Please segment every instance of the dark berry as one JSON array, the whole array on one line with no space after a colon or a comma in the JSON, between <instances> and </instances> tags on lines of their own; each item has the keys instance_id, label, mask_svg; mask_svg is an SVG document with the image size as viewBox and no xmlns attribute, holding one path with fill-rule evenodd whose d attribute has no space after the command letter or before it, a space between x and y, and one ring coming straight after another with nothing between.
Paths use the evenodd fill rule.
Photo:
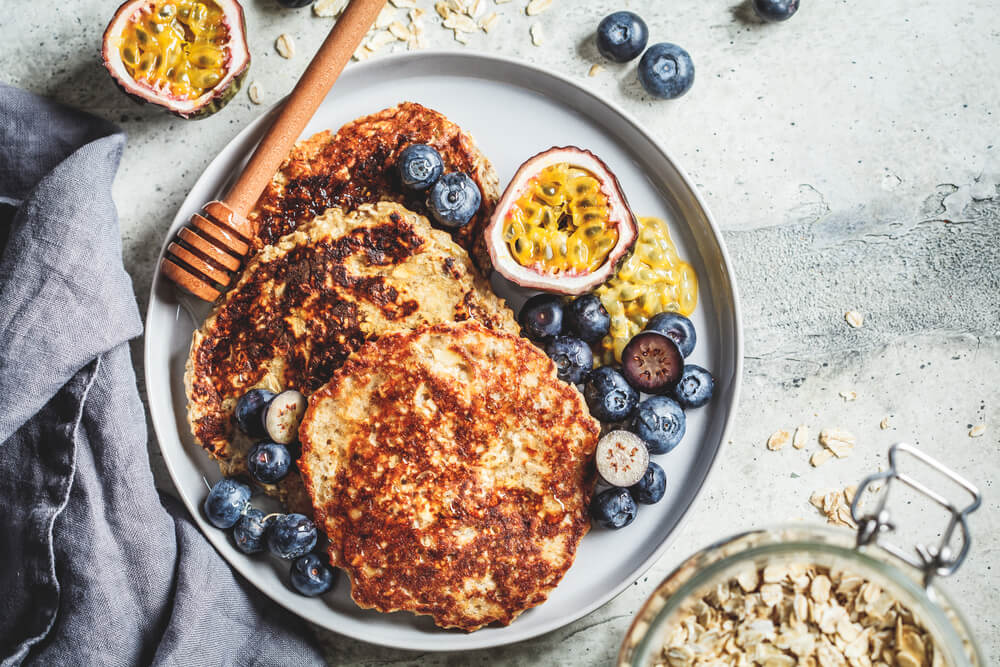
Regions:
<instances>
[{"instance_id":1,"label":"dark berry","mask_svg":"<svg viewBox=\"0 0 1000 667\"><path fill-rule=\"evenodd\" d=\"M654 331L645 331L637 334L628 342L622 352L622 374L637 389L643 392L657 394L666 392L673 388L679 380L683 371L683 357L677 345L671 338Z\"/></svg>"},{"instance_id":2,"label":"dark berry","mask_svg":"<svg viewBox=\"0 0 1000 667\"><path fill-rule=\"evenodd\" d=\"M650 462L648 468L639 482L629 488L630 493L637 503L648 504L654 504L660 501L664 497L666 486L666 477L663 468L654 462Z\"/></svg>"},{"instance_id":3,"label":"dark berry","mask_svg":"<svg viewBox=\"0 0 1000 667\"><path fill-rule=\"evenodd\" d=\"M556 365L558 377L563 381L574 384L583 383L593 368L593 354L589 345L580 339L567 336L556 336L546 347L546 353Z\"/></svg>"},{"instance_id":4,"label":"dark berry","mask_svg":"<svg viewBox=\"0 0 1000 667\"><path fill-rule=\"evenodd\" d=\"M248 456L247 463L248 469L253 479L263 484L274 484L287 476L292 464L292 458L286 446L272 442L265 441L255 444Z\"/></svg>"},{"instance_id":5,"label":"dark berry","mask_svg":"<svg viewBox=\"0 0 1000 667\"><path fill-rule=\"evenodd\" d=\"M714 378L706 369L697 365L686 365L682 377L674 389L673 394L679 404L685 408L693 408L703 406L710 400L714 390Z\"/></svg>"},{"instance_id":6,"label":"dark berry","mask_svg":"<svg viewBox=\"0 0 1000 667\"><path fill-rule=\"evenodd\" d=\"M302 595L313 597L326 593L332 588L335 578L335 572L320 556L314 553L308 553L297 558L292 564L290 570L290 581L292 588Z\"/></svg>"},{"instance_id":7,"label":"dark berry","mask_svg":"<svg viewBox=\"0 0 1000 667\"><path fill-rule=\"evenodd\" d=\"M605 366L592 371L584 390L584 395L591 413L596 419L606 422L617 422L625 420L632 413L639 401L639 394L616 368Z\"/></svg>"},{"instance_id":8,"label":"dark berry","mask_svg":"<svg viewBox=\"0 0 1000 667\"><path fill-rule=\"evenodd\" d=\"M236 524L233 531L233 535L237 548L244 553L248 554L260 552L265 549L265 542L264 537L268 526L271 520L259 509L249 508Z\"/></svg>"},{"instance_id":9,"label":"dark berry","mask_svg":"<svg viewBox=\"0 0 1000 667\"><path fill-rule=\"evenodd\" d=\"M528 299L520 311L518 319L523 331L528 338L537 341L547 340L560 335L563 329L564 311L563 299L556 295L542 293Z\"/></svg>"},{"instance_id":10,"label":"dark berry","mask_svg":"<svg viewBox=\"0 0 1000 667\"><path fill-rule=\"evenodd\" d=\"M307 406L307 400L301 392L293 389L289 389L282 392L273 398L264 411L264 423L266 434L273 442L286 445L295 442L298 437L298 429Z\"/></svg>"},{"instance_id":11,"label":"dark berry","mask_svg":"<svg viewBox=\"0 0 1000 667\"><path fill-rule=\"evenodd\" d=\"M581 339L590 343L594 343L600 340L610 332L610 317L597 295L587 294L579 297L568 304L565 311L566 327L568 331Z\"/></svg>"},{"instance_id":12,"label":"dark berry","mask_svg":"<svg viewBox=\"0 0 1000 667\"><path fill-rule=\"evenodd\" d=\"M450 173L442 175L431 188L427 202L428 207L436 221L443 226L450 228L459 228L469 223L480 207L481 201L481 193L475 182L466 173Z\"/></svg>"},{"instance_id":13,"label":"dark berry","mask_svg":"<svg viewBox=\"0 0 1000 667\"><path fill-rule=\"evenodd\" d=\"M265 433L262 416L267 406L274 397L275 393L265 389L251 389L238 399L234 413L237 424L242 431L253 438L263 437Z\"/></svg>"},{"instance_id":14,"label":"dark berry","mask_svg":"<svg viewBox=\"0 0 1000 667\"><path fill-rule=\"evenodd\" d=\"M694 80L694 66L689 54L681 47L668 43L661 43L651 46L641 58L638 68L638 77L645 90L652 96L663 99L670 99L680 97L690 89Z\"/></svg>"},{"instance_id":15,"label":"dark berry","mask_svg":"<svg viewBox=\"0 0 1000 667\"><path fill-rule=\"evenodd\" d=\"M277 516L272 522L267 532L267 546L270 551L281 558L293 559L303 555L312 550L316 543L318 538L317 530L313 522L301 514L294 513Z\"/></svg>"},{"instance_id":16,"label":"dark berry","mask_svg":"<svg viewBox=\"0 0 1000 667\"><path fill-rule=\"evenodd\" d=\"M601 525L610 529L619 529L631 523L637 515L637 506L628 489L613 487L602 492L595 496L591 504L591 516Z\"/></svg>"},{"instance_id":17,"label":"dark berry","mask_svg":"<svg viewBox=\"0 0 1000 667\"><path fill-rule=\"evenodd\" d=\"M212 487L204 503L203 509L208 520L216 527L226 529L236 524L246 509L251 495L250 487L234 479L228 478L223 478Z\"/></svg>"},{"instance_id":18,"label":"dark berry","mask_svg":"<svg viewBox=\"0 0 1000 667\"><path fill-rule=\"evenodd\" d=\"M627 11L618 11L605 17L598 26L596 37L598 50L606 58L615 62L623 63L631 60L641 54L648 42L649 33L646 23L637 14Z\"/></svg>"},{"instance_id":19,"label":"dark berry","mask_svg":"<svg viewBox=\"0 0 1000 667\"><path fill-rule=\"evenodd\" d=\"M776 22L785 21L795 14L799 7L799 0L752 0L753 8L757 16L763 20L769 22Z\"/></svg>"},{"instance_id":20,"label":"dark berry","mask_svg":"<svg viewBox=\"0 0 1000 667\"><path fill-rule=\"evenodd\" d=\"M653 316L646 324L645 330L659 332L674 340L684 357L689 356L694 349L697 341L696 329L690 319L678 313L672 312L664 312Z\"/></svg>"},{"instance_id":21,"label":"dark berry","mask_svg":"<svg viewBox=\"0 0 1000 667\"><path fill-rule=\"evenodd\" d=\"M664 396L652 396L638 404L628 428L644 441L651 454L664 454L669 452L679 444L686 431L686 417L680 405L672 399Z\"/></svg>"},{"instance_id":22,"label":"dark berry","mask_svg":"<svg viewBox=\"0 0 1000 667\"><path fill-rule=\"evenodd\" d=\"M398 159L398 167L402 184L409 189L420 191L430 188L442 175L444 166L440 154L432 147L425 144L412 144L401 152Z\"/></svg>"}]
</instances>

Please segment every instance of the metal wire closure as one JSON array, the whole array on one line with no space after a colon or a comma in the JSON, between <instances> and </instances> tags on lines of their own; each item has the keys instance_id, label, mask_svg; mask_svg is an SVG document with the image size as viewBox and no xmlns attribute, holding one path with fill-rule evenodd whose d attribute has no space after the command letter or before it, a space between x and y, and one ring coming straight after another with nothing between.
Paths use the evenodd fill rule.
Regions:
<instances>
[{"instance_id":1,"label":"metal wire closure","mask_svg":"<svg viewBox=\"0 0 1000 667\"><path fill-rule=\"evenodd\" d=\"M958 569L968 554L971 543L966 517L981 506L981 494L975 486L939 462L906 443L897 443L889 449L889 470L871 475L863 480L851 504L852 517L858 525L857 546L875 544L923 572L925 587L929 585L934 576L950 576ZM882 534L891 532L895 529L886 506L890 488L896 480L932 500L950 512L951 516L947 528L943 533L941 541L938 546L915 545L916 556L894 544L879 539ZM897 455L901 453L908 454L955 482L972 496L972 502L963 509L958 508L944 497L910 475L900 472L897 466ZM886 484L874 513L860 515L860 501L864 491L871 484L885 479ZM956 527L961 529L962 543L956 554L951 544Z\"/></svg>"}]
</instances>

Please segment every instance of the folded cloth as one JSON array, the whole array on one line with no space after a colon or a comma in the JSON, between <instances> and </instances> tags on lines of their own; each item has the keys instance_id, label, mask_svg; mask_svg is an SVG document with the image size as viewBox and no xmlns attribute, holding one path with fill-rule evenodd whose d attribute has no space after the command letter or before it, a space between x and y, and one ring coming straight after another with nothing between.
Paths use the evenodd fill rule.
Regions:
<instances>
[{"instance_id":1,"label":"folded cloth","mask_svg":"<svg viewBox=\"0 0 1000 667\"><path fill-rule=\"evenodd\" d=\"M130 279L123 267L116 210L110 190L124 144L124 135L112 124L0 84L0 506L0 661L4 665L251 665L324 664L306 623L270 602L228 567L195 527L181 505L155 490L147 454L145 421L127 343L142 332Z\"/></svg>"}]
</instances>

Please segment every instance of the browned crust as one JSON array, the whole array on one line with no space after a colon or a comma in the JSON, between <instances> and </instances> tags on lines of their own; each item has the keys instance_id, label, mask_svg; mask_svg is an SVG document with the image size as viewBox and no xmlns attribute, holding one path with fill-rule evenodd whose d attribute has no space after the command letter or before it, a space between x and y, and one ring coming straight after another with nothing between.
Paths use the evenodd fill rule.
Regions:
<instances>
[{"instance_id":1,"label":"browned crust","mask_svg":"<svg viewBox=\"0 0 1000 667\"><path fill-rule=\"evenodd\" d=\"M487 274L490 265L482 234L499 196L498 179L493 168L468 134L441 114L416 103L406 102L347 123L334 136L328 131L321 132L297 145L248 217L258 230L257 249L271 243L332 206L351 210L362 204L380 201L394 201L427 216L423 194L411 193L401 186L395 167L398 154L410 144L423 143L433 146L442 156L446 172L467 172L478 185L483 196L482 206L469 224L457 230L447 230L459 245L470 253L480 270Z\"/></svg>"},{"instance_id":2,"label":"browned crust","mask_svg":"<svg viewBox=\"0 0 1000 667\"><path fill-rule=\"evenodd\" d=\"M356 604L386 612L401 610L430 615L439 626L472 631L490 623L509 624L519 613L544 601L573 562L577 546L591 524L586 510L594 478L592 456L600 431L576 389L557 379L554 364L530 342L512 335L495 332L472 322L428 326L412 332L390 334L362 346L311 399L300 432L303 455L298 464L314 507L316 520L330 538L330 561L347 572ZM542 468L537 485L525 475L483 474L481 470L495 470L497 444L511 428L537 435L523 446L529 465ZM452 366L469 369L468 382L429 369L438 350L461 358ZM332 414L352 435L349 441L335 438L325 421ZM436 408L428 414L416 408L420 391ZM538 378L537 386L529 386L525 378ZM347 411L361 407L361 417ZM434 517L426 523L426 507Z\"/></svg>"}]
</instances>

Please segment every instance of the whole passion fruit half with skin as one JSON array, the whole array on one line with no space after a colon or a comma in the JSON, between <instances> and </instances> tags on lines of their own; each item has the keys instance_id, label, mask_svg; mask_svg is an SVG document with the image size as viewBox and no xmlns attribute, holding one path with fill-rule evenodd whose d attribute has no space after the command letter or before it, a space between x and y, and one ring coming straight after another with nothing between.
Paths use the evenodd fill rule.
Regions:
<instances>
[{"instance_id":1,"label":"whole passion fruit half with skin","mask_svg":"<svg viewBox=\"0 0 1000 667\"><path fill-rule=\"evenodd\" d=\"M136 101L156 104L183 118L200 118L210 115L223 107L239 89L250 62L243 9L236 0L129 0L120 6L104 33L102 54L105 66L119 87Z\"/></svg>"},{"instance_id":2,"label":"whole passion fruit half with skin","mask_svg":"<svg viewBox=\"0 0 1000 667\"><path fill-rule=\"evenodd\" d=\"M604 162L591 152L575 147L554 147L527 160L518 170L502 196L485 231L486 243L494 268L507 279L522 287L569 295L579 295L590 291L610 278L633 246L638 235L638 225L616 177Z\"/></svg>"}]
</instances>

